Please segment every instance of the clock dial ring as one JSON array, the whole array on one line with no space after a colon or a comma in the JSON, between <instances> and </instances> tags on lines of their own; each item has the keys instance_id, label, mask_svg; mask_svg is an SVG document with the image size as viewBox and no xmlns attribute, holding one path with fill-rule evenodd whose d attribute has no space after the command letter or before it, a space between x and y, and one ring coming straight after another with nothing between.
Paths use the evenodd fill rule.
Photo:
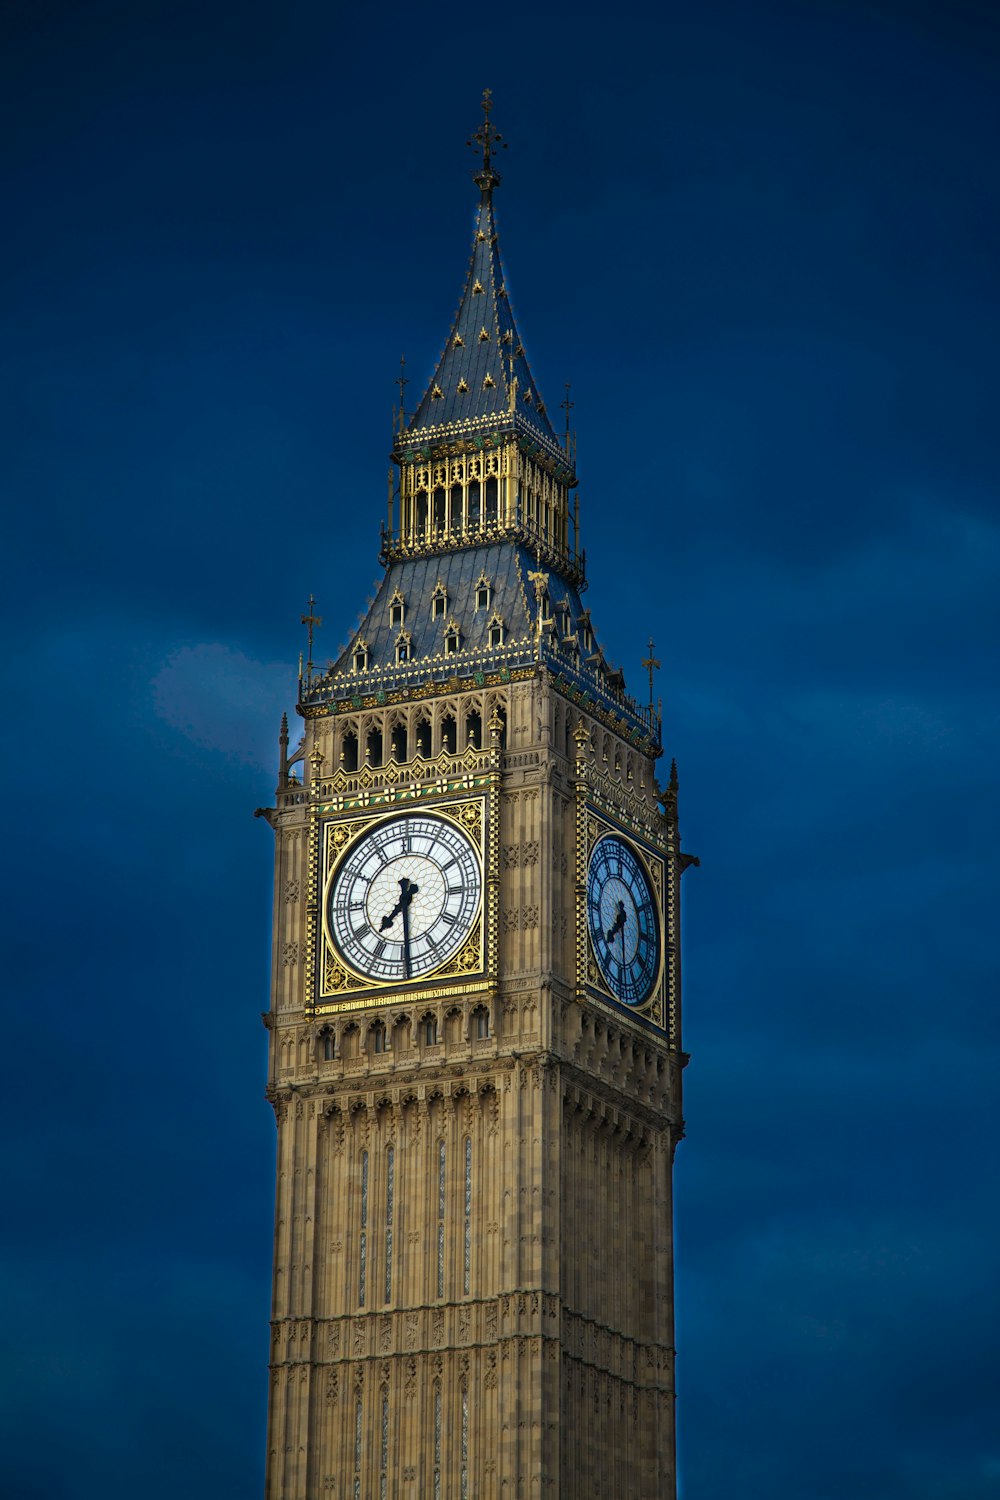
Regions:
<instances>
[{"instance_id":1,"label":"clock dial ring","mask_svg":"<svg viewBox=\"0 0 1000 1500\"><path fill-rule=\"evenodd\" d=\"M641 1007L651 998L659 978L662 952L662 943L657 904L649 877L637 850L614 832L601 835L591 851L587 880L587 923L591 947L601 978L613 996L629 1007Z\"/></svg>"},{"instance_id":2,"label":"clock dial ring","mask_svg":"<svg viewBox=\"0 0 1000 1500\"><path fill-rule=\"evenodd\" d=\"M479 921L482 899L482 874L479 853L466 832L448 818L429 812L399 814L372 824L345 849L329 877L324 905L324 923L328 941L342 962L365 981L390 984L419 979L439 969L456 955Z\"/></svg>"}]
</instances>

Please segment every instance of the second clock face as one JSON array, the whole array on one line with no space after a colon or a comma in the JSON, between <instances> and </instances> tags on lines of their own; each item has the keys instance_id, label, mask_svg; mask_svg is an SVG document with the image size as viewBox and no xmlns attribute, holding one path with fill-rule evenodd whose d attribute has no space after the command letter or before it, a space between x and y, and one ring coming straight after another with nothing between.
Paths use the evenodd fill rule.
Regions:
<instances>
[{"instance_id":1,"label":"second clock face","mask_svg":"<svg viewBox=\"0 0 1000 1500\"><path fill-rule=\"evenodd\" d=\"M602 975L612 994L626 1005L642 1006L652 993L659 975L661 945L657 906L645 869L632 847L614 834L598 839L591 856L587 888L588 924L593 952Z\"/></svg>"},{"instance_id":2,"label":"second clock face","mask_svg":"<svg viewBox=\"0 0 1000 1500\"><path fill-rule=\"evenodd\" d=\"M469 838L453 824L439 816L409 814L377 824L354 844L332 877L328 898L328 928L341 955L358 973L373 980L390 983L419 978L440 967L454 956L473 928L479 913L482 883L478 856Z\"/></svg>"}]
</instances>

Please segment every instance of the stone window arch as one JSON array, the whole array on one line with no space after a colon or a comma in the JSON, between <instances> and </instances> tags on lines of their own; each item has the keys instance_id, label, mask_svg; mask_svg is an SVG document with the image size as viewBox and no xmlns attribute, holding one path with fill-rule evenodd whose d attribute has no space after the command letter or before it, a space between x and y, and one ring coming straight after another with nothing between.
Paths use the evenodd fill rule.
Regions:
<instances>
[{"instance_id":1,"label":"stone window arch","mask_svg":"<svg viewBox=\"0 0 1000 1500\"><path fill-rule=\"evenodd\" d=\"M462 1025L462 1013L458 1007L452 1007L447 1013L445 1019L445 1041L451 1043L461 1041Z\"/></svg>"},{"instance_id":2,"label":"stone window arch","mask_svg":"<svg viewBox=\"0 0 1000 1500\"><path fill-rule=\"evenodd\" d=\"M430 1047L438 1045L438 1027L436 1014L429 1010L421 1018L419 1024L419 1041L424 1046Z\"/></svg>"},{"instance_id":3,"label":"stone window arch","mask_svg":"<svg viewBox=\"0 0 1000 1500\"><path fill-rule=\"evenodd\" d=\"M358 735L354 729L348 729L343 734L341 739L340 762L342 770L353 772L359 770L359 746Z\"/></svg>"},{"instance_id":4,"label":"stone window arch","mask_svg":"<svg viewBox=\"0 0 1000 1500\"><path fill-rule=\"evenodd\" d=\"M482 719L478 709L471 709L465 715L465 740L467 748L482 749Z\"/></svg>"},{"instance_id":5,"label":"stone window arch","mask_svg":"<svg viewBox=\"0 0 1000 1500\"><path fill-rule=\"evenodd\" d=\"M398 765L407 761L409 757L408 752L409 739L406 721L398 717L392 722L389 733L390 756Z\"/></svg>"},{"instance_id":6,"label":"stone window arch","mask_svg":"<svg viewBox=\"0 0 1000 1500\"><path fill-rule=\"evenodd\" d=\"M472 1012L470 1018L470 1035L472 1040L487 1040L490 1036L490 1018L488 1006L478 1005Z\"/></svg>"},{"instance_id":7,"label":"stone window arch","mask_svg":"<svg viewBox=\"0 0 1000 1500\"><path fill-rule=\"evenodd\" d=\"M432 754L432 727L430 719L425 715L417 719L415 731L415 753L418 758L429 759Z\"/></svg>"}]
</instances>

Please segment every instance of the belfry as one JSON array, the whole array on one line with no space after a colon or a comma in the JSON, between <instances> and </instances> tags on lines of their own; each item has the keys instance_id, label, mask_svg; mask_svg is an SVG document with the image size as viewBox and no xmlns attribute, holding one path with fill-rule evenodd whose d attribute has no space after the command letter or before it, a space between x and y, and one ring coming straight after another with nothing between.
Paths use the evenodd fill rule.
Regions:
<instances>
[{"instance_id":1,"label":"belfry","mask_svg":"<svg viewBox=\"0 0 1000 1500\"><path fill-rule=\"evenodd\" d=\"M526 358L506 289L494 214L497 146L487 91L476 144L479 199L466 286L433 377L410 415L397 409L381 587L346 649L325 671L312 663L313 599L305 616L311 646L298 683L304 738L292 756L283 721L276 806L261 810L276 834L268 1093L278 1130L266 1500L624 1500L672 1500L675 1490L672 1165L682 1126L679 883L686 864L678 834L676 769L661 788L662 720L652 701L652 642L649 705L627 696L623 674L607 662L584 596L573 440L558 436Z\"/></svg>"}]
</instances>

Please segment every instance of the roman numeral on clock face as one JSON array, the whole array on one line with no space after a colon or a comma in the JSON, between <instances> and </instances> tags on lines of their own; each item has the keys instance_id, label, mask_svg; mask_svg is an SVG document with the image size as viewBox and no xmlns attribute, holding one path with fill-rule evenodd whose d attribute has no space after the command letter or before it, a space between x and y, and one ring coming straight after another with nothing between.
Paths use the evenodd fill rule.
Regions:
<instances>
[{"instance_id":1,"label":"roman numeral on clock face","mask_svg":"<svg viewBox=\"0 0 1000 1500\"><path fill-rule=\"evenodd\" d=\"M626 840L610 833L599 838L592 851L588 872L587 915L593 956L609 991L625 1005L641 1005L650 997L657 981L660 959L659 919L656 900L638 853Z\"/></svg>"},{"instance_id":2,"label":"roman numeral on clock face","mask_svg":"<svg viewBox=\"0 0 1000 1500\"><path fill-rule=\"evenodd\" d=\"M370 830L351 842L329 878L326 901L328 931L337 952L353 972L381 983L407 983L432 972L456 953L480 919L482 878L478 852L466 833L447 818L429 813L399 815L375 821Z\"/></svg>"}]
</instances>

